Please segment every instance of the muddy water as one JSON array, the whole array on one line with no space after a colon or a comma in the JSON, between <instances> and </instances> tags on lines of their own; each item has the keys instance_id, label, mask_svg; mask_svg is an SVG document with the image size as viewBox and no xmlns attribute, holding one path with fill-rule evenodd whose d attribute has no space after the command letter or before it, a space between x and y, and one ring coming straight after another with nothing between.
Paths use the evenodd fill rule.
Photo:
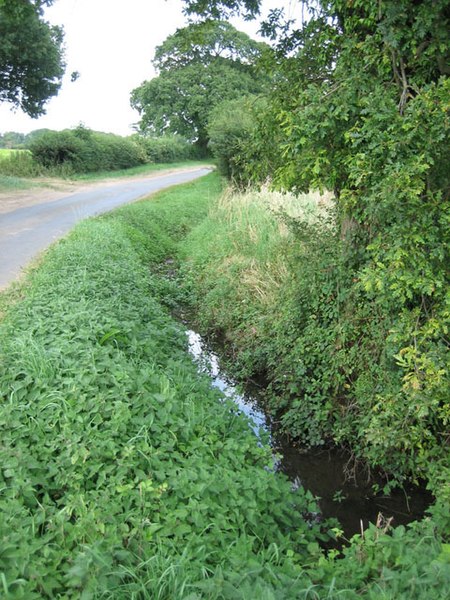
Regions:
<instances>
[{"instance_id":1,"label":"muddy water","mask_svg":"<svg viewBox=\"0 0 450 600\"><path fill-rule=\"evenodd\" d=\"M258 405L257 396L239 393L236 384L222 372L218 355L213 352L199 334L188 330L189 349L201 371L209 374L213 381L213 385L234 401L242 412L248 416L256 434L262 429L269 433L272 446L276 454L281 456L276 465L277 470L286 474L295 486L302 485L317 497L321 513L324 518L334 517L338 519L347 539L367 528L369 522L376 523L379 513L386 519L392 518L392 525L400 525L422 518L427 507L432 501L431 495L423 488L410 486L387 495L373 493L373 478L369 482L366 474L353 470L349 478L349 456L339 449L327 449L321 448L304 450L285 438L278 436L271 426L270 421Z\"/></svg>"}]
</instances>

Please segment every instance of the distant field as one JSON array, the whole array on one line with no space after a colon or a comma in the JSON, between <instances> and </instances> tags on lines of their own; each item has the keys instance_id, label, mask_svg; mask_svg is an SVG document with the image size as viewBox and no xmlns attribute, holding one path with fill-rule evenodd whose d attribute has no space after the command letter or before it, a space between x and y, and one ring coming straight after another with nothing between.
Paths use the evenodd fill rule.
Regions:
<instances>
[{"instance_id":1,"label":"distant field","mask_svg":"<svg viewBox=\"0 0 450 600\"><path fill-rule=\"evenodd\" d=\"M12 149L8 149L0 148L0 160L4 158L8 158L10 156L15 153L28 153L29 151L30 150Z\"/></svg>"}]
</instances>

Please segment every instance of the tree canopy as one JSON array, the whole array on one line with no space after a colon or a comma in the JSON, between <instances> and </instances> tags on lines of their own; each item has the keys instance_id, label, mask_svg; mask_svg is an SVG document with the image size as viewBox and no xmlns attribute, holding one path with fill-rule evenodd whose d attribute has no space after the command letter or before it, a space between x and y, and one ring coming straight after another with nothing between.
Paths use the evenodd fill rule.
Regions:
<instances>
[{"instance_id":1,"label":"tree canopy","mask_svg":"<svg viewBox=\"0 0 450 600\"><path fill-rule=\"evenodd\" d=\"M204 17L216 19L225 18L232 15L240 14L244 14L245 18L251 19L258 15L260 11L261 0L185 0L185 12L189 15L196 14Z\"/></svg>"},{"instance_id":2,"label":"tree canopy","mask_svg":"<svg viewBox=\"0 0 450 600\"><path fill-rule=\"evenodd\" d=\"M170 36L156 50L153 63L159 74L154 79L145 82L133 91L131 97L131 105L138 110L141 116L140 131L161 134L166 131L183 135L197 142L198 146L204 149L208 141L207 125L209 116L213 108L220 102L259 92L264 88L266 79L256 70L255 63L265 45L255 41L226 22L208 20L202 23L192 24Z\"/></svg>"},{"instance_id":3,"label":"tree canopy","mask_svg":"<svg viewBox=\"0 0 450 600\"><path fill-rule=\"evenodd\" d=\"M8 102L19 108L32 117L37 117L45 112L44 107L47 100L58 93L64 72L63 51L63 33L61 28L50 24L43 19L43 6L52 4L52 0L0 0L0 101Z\"/></svg>"}]
</instances>

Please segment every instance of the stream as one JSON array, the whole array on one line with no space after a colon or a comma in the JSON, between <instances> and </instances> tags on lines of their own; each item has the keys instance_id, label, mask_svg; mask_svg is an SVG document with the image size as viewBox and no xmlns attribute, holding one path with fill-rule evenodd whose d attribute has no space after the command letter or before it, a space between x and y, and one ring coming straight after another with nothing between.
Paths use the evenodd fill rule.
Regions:
<instances>
[{"instance_id":1,"label":"stream","mask_svg":"<svg viewBox=\"0 0 450 600\"><path fill-rule=\"evenodd\" d=\"M236 383L221 370L219 357L208 345L198 333L188 329L187 333L190 352L198 366L199 371L208 373L212 379L213 385L222 391L224 395L233 400L239 409L248 417L257 437L261 429L269 433L271 445L276 455L281 457L276 463L276 470L286 474L294 486L303 486L317 497L322 518L338 518L347 540L353 535L367 529L369 522L376 523L380 512L386 520L392 517L392 525L406 524L423 517L425 511L432 501L432 496L424 487L408 486L395 490L388 495L374 494L373 490L374 478L370 480L360 472L350 478L346 477L349 455L340 449L320 447L306 450L294 444L285 437L281 437L274 431L269 419L258 404L257 392L243 393L238 391Z\"/></svg>"}]
</instances>

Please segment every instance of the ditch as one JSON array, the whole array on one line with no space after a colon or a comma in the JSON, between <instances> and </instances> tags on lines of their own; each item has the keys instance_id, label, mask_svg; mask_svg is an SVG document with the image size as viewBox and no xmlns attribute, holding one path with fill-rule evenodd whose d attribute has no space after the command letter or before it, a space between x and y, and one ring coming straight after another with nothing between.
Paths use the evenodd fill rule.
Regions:
<instances>
[{"instance_id":1,"label":"ditch","mask_svg":"<svg viewBox=\"0 0 450 600\"><path fill-rule=\"evenodd\" d=\"M187 330L189 350L197 364L200 371L208 373L212 379L213 385L222 391L225 396L233 400L241 411L248 417L256 435L262 430L268 433L274 453L276 470L286 474L294 486L303 486L317 497L322 519L337 518L347 539L367 529L369 522L386 524L390 519L393 526L403 525L421 519L433 498L423 485L419 486L405 485L403 489L396 489L388 495L374 492L374 483L378 483L382 486L382 479L354 468L349 475L349 454L338 448L315 448L305 449L286 437L279 434L269 416L263 410L256 386L242 388L222 369L220 358L221 349L212 346L194 330Z\"/></svg>"}]
</instances>

